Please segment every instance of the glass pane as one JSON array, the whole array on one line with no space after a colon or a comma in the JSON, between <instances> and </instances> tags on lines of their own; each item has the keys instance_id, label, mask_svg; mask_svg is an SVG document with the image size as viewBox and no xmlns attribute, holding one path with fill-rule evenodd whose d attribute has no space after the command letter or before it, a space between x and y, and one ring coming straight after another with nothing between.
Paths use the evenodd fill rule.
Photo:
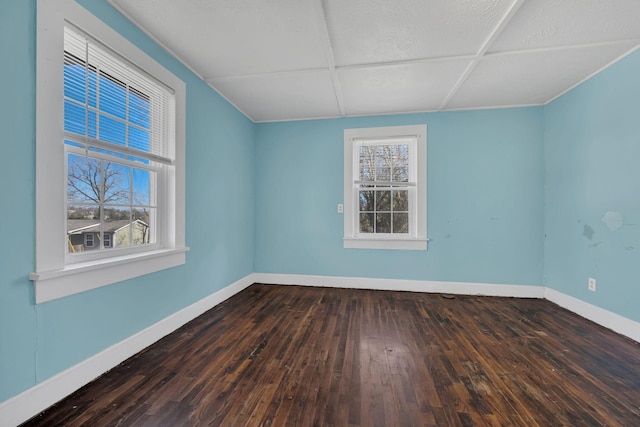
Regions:
<instances>
[{"instance_id":1,"label":"glass pane","mask_svg":"<svg viewBox=\"0 0 640 427\"><path fill-rule=\"evenodd\" d=\"M133 168L133 204L138 205L149 206L151 198L150 200L151 188L150 189L152 173L154 175L154 173L146 170L137 169Z\"/></svg>"},{"instance_id":2,"label":"glass pane","mask_svg":"<svg viewBox=\"0 0 640 427\"><path fill-rule=\"evenodd\" d=\"M375 191L359 191L359 205L360 205L359 209L361 212L368 211L374 211L374 205Z\"/></svg>"},{"instance_id":3,"label":"glass pane","mask_svg":"<svg viewBox=\"0 0 640 427\"><path fill-rule=\"evenodd\" d=\"M104 197L103 202L106 204L129 204L131 198L130 175L130 168L116 163L104 161L104 167L103 173L104 175Z\"/></svg>"},{"instance_id":4,"label":"glass pane","mask_svg":"<svg viewBox=\"0 0 640 427\"><path fill-rule=\"evenodd\" d=\"M374 181L374 171L370 166L361 164L360 166L359 175L359 180L362 181Z\"/></svg>"},{"instance_id":5,"label":"glass pane","mask_svg":"<svg viewBox=\"0 0 640 427\"><path fill-rule=\"evenodd\" d=\"M399 190L397 191L393 191L393 211L408 211L408 190Z\"/></svg>"},{"instance_id":6,"label":"glass pane","mask_svg":"<svg viewBox=\"0 0 640 427\"><path fill-rule=\"evenodd\" d=\"M393 213L393 233L408 233L408 213Z\"/></svg>"},{"instance_id":7,"label":"glass pane","mask_svg":"<svg viewBox=\"0 0 640 427\"><path fill-rule=\"evenodd\" d=\"M130 218L130 209L117 206L110 206L108 205L103 208L104 219L106 223L117 221L126 221L120 224L123 225L129 222Z\"/></svg>"},{"instance_id":8,"label":"glass pane","mask_svg":"<svg viewBox=\"0 0 640 427\"><path fill-rule=\"evenodd\" d=\"M67 199L70 204L79 202L82 203L100 203L101 172L100 161L90 158L69 153L67 167Z\"/></svg>"},{"instance_id":9,"label":"glass pane","mask_svg":"<svg viewBox=\"0 0 640 427\"><path fill-rule=\"evenodd\" d=\"M100 111L103 111L123 120L126 120L126 102L127 92L124 84L101 72L100 79L99 93Z\"/></svg>"},{"instance_id":10,"label":"glass pane","mask_svg":"<svg viewBox=\"0 0 640 427\"><path fill-rule=\"evenodd\" d=\"M360 213L359 218L359 229L360 233L374 233L374 213Z\"/></svg>"},{"instance_id":11,"label":"glass pane","mask_svg":"<svg viewBox=\"0 0 640 427\"><path fill-rule=\"evenodd\" d=\"M391 191L376 191L376 211L391 211Z\"/></svg>"},{"instance_id":12,"label":"glass pane","mask_svg":"<svg viewBox=\"0 0 640 427\"><path fill-rule=\"evenodd\" d=\"M141 220L137 219L118 229L114 234L116 247L136 246L150 243L150 225Z\"/></svg>"},{"instance_id":13,"label":"glass pane","mask_svg":"<svg viewBox=\"0 0 640 427\"><path fill-rule=\"evenodd\" d=\"M150 126L150 104L148 98L142 94L130 88L129 101L129 121L148 130Z\"/></svg>"},{"instance_id":14,"label":"glass pane","mask_svg":"<svg viewBox=\"0 0 640 427\"><path fill-rule=\"evenodd\" d=\"M151 243L153 242L152 234L152 222L155 212L153 209L134 209L132 212L132 227L133 232L132 239L132 245L139 245Z\"/></svg>"},{"instance_id":15,"label":"glass pane","mask_svg":"<svg viewBox=\"0 0 640 427\"><path fill-rule=\"evenodd\" d=\"M391 179L391 173L390 175L391 169L388 167L376 167L376 181L390 181Z\"/></svg>"},{"instance_id":16,"label":"glass pane","mask_svg":"<svg viewBox=\"0 0 640 427\"><path fill-rule=\"evenodd\" d=\"M96 249L95 243L100 232L99 207L95 205L72 205L70 204L67 209L66 246L68 253L79 253L88 250L92 250ZM91 246L86 246L87 242Z\"/></svg>"},{"instance_id":17,"label":"glass pane","mask_svg":"<svg viewBox=\"0 0 640 427\"><path fill-rule=\"evenodd\" d=\"M137 149L142 151L149 152L150 150L150 132L143 130L130 126L129 128L128 143L131 148Z\"/></svg>"},{"instance_id":18,"label":"glass pane","mask_svg":"<svg viewBox=\"0 0 640 427\"><path fill-rule=\"evenodd\" d=\"M116 120L104 115L100 115L99 133L100 133L99 139L104 140L102 141L110 142L121 145L125 145L126 137L126 128L125 123L120 121Z\"/></svg>"},{"instance_id":19,"label":"glass pane","mask_svg":"<svg viewBox=\"0 0 640 427\"><path fill-rule=\"evenodd\" d=\"M71 64L72 58L65 54L64 79L64 96L77 101L83 104L85 103L86 95L85 67L81 64Z\"/></svg>"},{"instance_id":20,"label":"glass pane","mask_svg":"<svg viewBox=\"0 0 640 427\"><path fill-rule=\"evenodd\" d=\"M376 213L376 233L391 233L391 213Z\"/></svg>"},{"instance_id":21,"label":"glass pane","mask_svg":"<svg viewBox=\"0 0 640 427\"><path fill-rule=\"evenodd\" d=\"M368 146L361 146L360 149L359 165L360 181L371 181L375 179L374 175L375 167L374 161L375 155L375 148Z\"/></svg>"},{"instance_id":22,"label":"glass pane","mask_svg":"<svg viewBox=\"0 0 640 427\"><path fill-rule=\"evenodd\" d=\"M392 175L392 181L397 182L408 182L409 180L409 170L408 166L397 166L399 167L394 167Z\"/></svg>"},{"instance_id":23,"label":"glass pane","mask_svg":"<svg viewBox=\"0 0 640 427\"><path fill-rule=\"evenodd\" d=\"M64 105L64 130L70 132L82 135L85 135L86 110L84 107L67 100L65 100Z\"/></svg>"}]
</instances>

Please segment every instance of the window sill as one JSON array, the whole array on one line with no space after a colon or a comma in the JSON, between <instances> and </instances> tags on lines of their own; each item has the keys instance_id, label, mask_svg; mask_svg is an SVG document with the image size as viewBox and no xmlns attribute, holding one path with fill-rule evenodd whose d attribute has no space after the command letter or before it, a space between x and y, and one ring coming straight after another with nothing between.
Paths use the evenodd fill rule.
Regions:
<instances>
[{"instance_id":1,"label":"window sill","mask_svg":"<svg viewBox=\"0 0 640 427\"><path fill-rule=\"evenodd\" d=\"M38 304L104 286L147 274L184 264L186 259L185 253L189 250L188 246L183 248L151 251L140 254L125 256L67 265L60 269L31 273L28 278L34 282L36 303Z\"/></svg>"},{"instance_id":2,"label":"window sill","mask_svg":"<svg viewBox=\"0 0 640 427\"><path fill-rule=\"evenodd\" d=\"M424 238L408 239L371 238L355 237L343 237L344 248L363 249L379 249L402 250L426 250L428 239Z\"/></svg>"}]
</instances>

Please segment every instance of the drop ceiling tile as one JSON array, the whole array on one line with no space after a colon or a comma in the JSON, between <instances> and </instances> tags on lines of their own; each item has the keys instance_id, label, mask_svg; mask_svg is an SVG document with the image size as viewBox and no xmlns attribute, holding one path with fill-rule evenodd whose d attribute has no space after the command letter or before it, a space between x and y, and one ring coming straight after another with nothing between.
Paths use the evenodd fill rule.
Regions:
<instances>
[{"instance_id":1,"label":"drop ceiling tile","mask_svg":"<svg viewBox=\"0 0 640 427\"><path fill-rule=\"evenodd\" d=\"M470 61L460 60L453 60L388 66L339 69L338 74L347 115L378 114L417 111L428 111L437 110Z\"/></svg>"},{"instance_id":2,"label":"drop ceiling tile","mask_svg":"<svg viewBox=\"0 0 640 427\"><path fill-rule=\"evenodd\" d=\"M479 49L511 5L514 0L487 0L481 1L459 0L325 0L325 11L329 33L333 46L333 51L337 65L347 65L404 60L409 59L475 54Z\"/></svg>"},{"instance_id":3,"label":"drop ceiling tile","mask_svg":"<svg viewBox=\"0 0 640 427\"><path fill-rule=\"evenodd\" d=\"M489 51L494 52L594 43L628 39L640 38L640 1L636 0L531 0L525 2Z\"/></svg>"},{"instance_id":4,"label":"drop ceiling tile","mask_svg":"<svg viewBox=\"0 0 640 427\"><path fill-rule=\"evenodd\" d=\"M292 120L306 118L338 117L340 113L333 88L331 77L328 71L310 71L308 72L282 73L241 78L221 79L211 81L212 85L255 121L265 121Z\"/></svg>"},{"instance_id":5,"label":"drop ceiling tile","mask_svg":"<svg viewBox=\"0 0 640 427\"><path fill-rule=\"evenodd\" d=\"M310 1L284 0L257 1L252 0L111 0L129 16L206 78L326 67L327 65L317 23L317 17Z\"/></svg>"},{"instance_id":6,"label":"drop ceiling tile","mask_svg":"<svg viewBox=\"0 0 640 427\"><path fill-rule=\"evenodd\" d=\"M590 47L500 55L486 56L477 66L448 105L447 109L498 107L513 105L538 105L543 104L584 79L632 49L635 45L631 43L624 44Z\"/></svg>"}]
</instances>

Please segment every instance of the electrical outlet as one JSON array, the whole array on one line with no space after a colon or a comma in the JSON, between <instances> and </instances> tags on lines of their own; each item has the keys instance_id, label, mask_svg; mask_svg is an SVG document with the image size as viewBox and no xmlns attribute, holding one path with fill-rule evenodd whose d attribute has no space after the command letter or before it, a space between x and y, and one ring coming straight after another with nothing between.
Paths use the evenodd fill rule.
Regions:
<instances>
[{"instance_id":1,"label":"electrical outlet","mask_svg":"<svg viewBox=\"0 0 640 427\"><path fill-rule=\"evenodd\" d=\"M595 292L596 290L596 279L592 278L588 278L588 288L590 291Z\"/></svg>"},{"instance_id":2,"label":"electrical outlet","mask_svg":"<svg viewBox=\"0 0 640 427\"><path fill-rule=\"evenodd\" d=\"M343 204L338 204L337 211L339 213L343 213L344 209L344 208Z\"/></svg>"}]
</instances>

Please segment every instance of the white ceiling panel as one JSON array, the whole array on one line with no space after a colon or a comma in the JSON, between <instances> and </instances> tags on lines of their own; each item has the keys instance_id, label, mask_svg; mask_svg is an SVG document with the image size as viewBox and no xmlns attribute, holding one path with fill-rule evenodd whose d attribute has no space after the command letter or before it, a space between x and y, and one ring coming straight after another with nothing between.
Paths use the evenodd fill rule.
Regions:
<instances>
[{"instance_id":1,"label":"white ceiling panel","mask_svg":"<svg viewBox=\"0 0 640 427\"><path fill-rule=\"evenodd\" d=\"M457 60L453 61L440 61L424 63L415 63L382 67L350 68L338 70L338 74L347 115L378 114L417 111L432 111L437 110L461 74L471 61L467 60Z\"/></svg>"},{"instance_id":2,"label":"white ceiling panel","mask_svg":"<svg viewBox=\"0 0 640 427\"><path fill-rule=\"evenodd\" d=\"M287 0L256 1L252 0L112 0L116 5L163 44L173 51L205 78L326 67L327 63L318 29L318 24L311 1Z\"/></svg>"},{"instance_id":3,"label":"white ceiling panel","mask_svg":"<svg viewBox=\"0 0 640 427\"><path fill-rule=\"evenodd\" d=\"M213 85L226 97L231 100L243 111L256 121L271 121L288 119L293 120L307 118L334 117L340 116L340 111L337 104L330 75L328 71L314 71L301 73L283 73L245 78L237 78L214 80Z\"/></svg>"},{"instance_id":4,"label":"white ceiling panel","mask_svg":"<svg viewBox=\"0 0 640 427\"><path fill-rule=\"evenodd\" d=\"M411 59L471 55L477 52L514 1L510 0L485 0L481 1L459 0L325 0L325 10L329 32L337 66L395 61Z\"/></svg>"},{"instance_id":5,"label":"white ceiling panel","mask_svg":"<svg viewBox=\"0 0 640 427\"><path fill-rule=\"evenodd\" d=\"M506 51L607 42L628 39L640 39L640 0L530 0L525 2L511 21L506 29L491 47L490 52Z\"/></svg>"},{"instance_id":6,"label":"white ceiling panel","mask_svg":"<svg viewBox=\"0 0 640 427\"><path fill-rule=\"evenodd\" d=\"M485 57L477 66L447 106L447 109L498 107L518 105L542 105L630 50L634 44L590 47L548 52L533 52Z\"/></svg>"},{"instance_id":7,"label":"white ceiling panel","mask_svg":"<svg viewBox=\"0 0 640 427\"><path fill-rule=\"evenodd\" d=\"M161 43L254 121L265 121L455 109L484 108L545 104L640 44L640 0L107 0L142 29Z\"/></svg>"}]
</instances>

